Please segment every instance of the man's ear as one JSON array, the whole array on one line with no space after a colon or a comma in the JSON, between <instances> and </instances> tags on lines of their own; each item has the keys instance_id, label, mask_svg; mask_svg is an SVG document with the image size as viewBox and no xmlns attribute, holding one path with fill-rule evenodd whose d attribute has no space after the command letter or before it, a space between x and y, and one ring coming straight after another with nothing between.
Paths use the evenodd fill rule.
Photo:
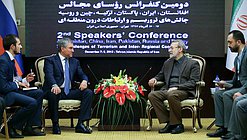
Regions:
<instances>
[{"instance_id":1,"label":"man's ear","mask_svg":"<svg viewBox=\"0 0 247 140\"><path fill-rule=\"evenodd\" d=\"M61 46L60 51L63 52L65 48L63 46L62 48Z\"/></svg>"},{"instance_id":2,"label":"man's ear","mask_svg":"<svg viewBox=\"0 0 247 140\"><path fill-rule=\"evenodd\" d=\"M15 49L15 45L13 44L11 44L10 49L13 50Z\"/></svg>"},{"instance_id":3,"label":"man's ear","mask_svg":"<svg viewBox=\"0 0 247 140\"><path fill-rule=\"evenodd\" d=\"M183 48L181 47L177 48L179 49L179 52L183 52Z\"/></svg>"},{"instance_id":4,"label":"man's ear","mask_svg":"<svg viewBox=\"0 0 247 140\"><path fill-rule=\"evenodd\" d=\"M241 44L241 40L237 40L237 44L240 45Z\"/></svg>"}]
</instances>

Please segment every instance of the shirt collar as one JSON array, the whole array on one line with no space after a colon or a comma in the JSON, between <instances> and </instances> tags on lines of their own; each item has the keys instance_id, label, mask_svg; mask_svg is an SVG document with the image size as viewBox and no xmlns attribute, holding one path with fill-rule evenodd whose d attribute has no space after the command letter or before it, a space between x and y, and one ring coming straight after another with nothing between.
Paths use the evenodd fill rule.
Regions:
<instances>
[{"instance_id":1,"label":"shirt collar","mask_svg":"<svg viewBox=\"0 0 247 140\"><path fill-rule=\"evenodd\" d=\"M8 54L11 61L14 60L14 56L8 51L5 52Z\"/></svg>"},{"instance_id":2,"label":"shirt collar","mask_svg":"<svg viewBox=\"0 0 247 140\"><path fill-rule=\"evenodd\" d=\"M242 57L243 51L244 49L244 47L238 55L238 58L241 59Z\"/></svg>"},{"instance_id":3,"label":"shirt collar","mask_svg":"<svg viewBox=\"0 0 247 140\"><path fill-rule=\"evenodd\" d=\"M184 61L185 57L184 55L179 59L177 61L178 63L182 63Z\"/></svg>"},{"instance_id":4,"label":"shirt collar","mask_svg":"<svg viewBox=\"0 0 247 140\"><path fill-rule=\"evenodd\" d=\"M59 56L61 61L65 60L65 57L60 54L62 53L58 53Z\"/></svg>"}]
</instances>

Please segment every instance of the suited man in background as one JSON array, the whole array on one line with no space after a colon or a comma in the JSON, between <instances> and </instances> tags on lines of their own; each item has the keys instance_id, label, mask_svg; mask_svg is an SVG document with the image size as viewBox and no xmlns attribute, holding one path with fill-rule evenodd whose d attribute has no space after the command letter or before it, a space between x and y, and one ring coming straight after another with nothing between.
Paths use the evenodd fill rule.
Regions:
<instances>
[{"instance_id":1,"label":"suited man in background","mask_svg":"<svg viewBox=\"0 0 247 140\"><path fill-rule=\"evenodd\" d=\"M196 82L199 81L200 75L200 68L198 62L193 60L189 58L184 55L186 48L184 42L181 40L173 40L169 49L170 59L164 62L163 66L159 73L153 78L149 80L148 84L152 87L159 81L162 81L166 84L159 90L153 91L149 93L148 97L154 109L160 123L168 123L165 127L159 130L159 133L167 133L178 134L184 132L184 127L182 123L181 108L181 101L189 97L195 95L195 90ZM164 100L168 100L170 112L165 108L163 102Z\"/></svg>"},{"instance_id":2,"label":"suited man in background","mask_svg":"<svg viewBox=\"0 0 247 140\"><path fill-rule=\"evenodd\" d=\"M230 121L229 125L228 130L231 134L232 135L226 138L222 138L224 139L233 140L246 140L247 138L247 94L245 94L243 95L238 97L234 99L233 105L232 107L232 111L230 119Z\"/></svg>"},{"instance_id":3,"label":"suited man in background","mask_svg":"<svg viewBox=\"0 0 247 140\"><path fill-rule=\"evenodd\" d=\"M245 45L245 41L243 33L237 30L234 30L230 32L229 31L227 39L228 43L228 47L230 48L231 52L237 52L238 54L235 59L234 62L235 72L232 80L228 81L223 81L223 80L218 83L221 88L225 88L223 87L228 83L233 85L229 89L216 91L214 94L215 114L215 125L219 127L216 131L212 133L208 133L207 136L212 137L220 137L224 139L230 137L231 137L231 135L227 130L231 122L229 121L230 119L233 102L233 100L237 97L247 93L247 48Z\"/></svg>"},{"instance_id":4,"label":"suited man in background","mask_svg":"<svg viewBox=\"0 0 247 140\"><path fill-rule=\"evenodd\" d=\"M92 132L90 128L84 125L84 122L91 119L91 110L93 91L87 88L88 84L88 78L82 69L78 60L72 57L74 52L72 40L68 38L63 38L58 41L57 44L59 51L55 56L52 56L46 59L44 66L45 80L43 88L48 97L48 107L51 114L51 118L53 126L53 134L62 134L59 126L58 105L59 100L64 99L72 99L81 100L81 105L80 112L77 124L75 130L76 133L85 133L89 134ZM79 80L80 82L79 88L74 88L72 86L76 80Z\"/></svg>"},{"instance_id":5,"label":"suited man in background","mask_svg":"<svg viewBox=\"0 0 247 140\"><path fill-rule=\"evenodd\" d=\"M43 136L46 134L39 132L33 130L32 126L41 126L41 115L42 103L44 94L42 90L38 89L34 90L23 91L22 88L26 88L29 87L29 82L34 81L34 74L30 73L24 78L17 76L17 75L14 63L14 56L19 53L21 48L22 48L20 40L17 36L11 34L4 36L3 43L5 51L3 55L0 56L0 93L4 98L6 106L10 106L17 105L22 107L12 116L12 119L8 122L9 130L9 134L11 138L23 138L23 136ZM22 136L16 132L16 128L22 131ZM6 133L2 131L3 134Z\"/></svg>"}]
</instances>

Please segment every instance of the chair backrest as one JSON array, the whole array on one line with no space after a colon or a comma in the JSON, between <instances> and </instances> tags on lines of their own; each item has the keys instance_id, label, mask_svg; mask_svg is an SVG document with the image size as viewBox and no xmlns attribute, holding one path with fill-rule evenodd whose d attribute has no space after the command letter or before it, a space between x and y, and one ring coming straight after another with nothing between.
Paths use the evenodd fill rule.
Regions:
<instances>
[{"instance_id":1,"label":"chair backrest","mask_svg":"<svg viewBox=\"0 0 247 140\"><path fill-rule=\"evenodd\" d=\"M51 54L53 55L45 56L41 57L36 60L35 63L35 67L37 74L37 78L40 83L41 81L42 86L44 84L44 80L45 74L43 68L44 70L44 62L47 57L50 57L55 55L57 54Z\"/></svg>"},{"instance_id":2,"label":"chair backrest","mask_svg":"<svg viewBox=\"0 0 247 140\"><path fill-rule=\"evenodd\" d=\"M196 55L189 55L189 57L190 57L194 60L198 62L200 66L200 81L203 81L204 77L205 70L206 66L206 62L205 59L200 56Z\"/></svg>"},{"instance_id":3,"label":"chair backrest","mask_svg":"<svg viewBox=\"0 0 247 140\"><path fill-rule=\"evenodd\" d=\"M195 97L197 97L197 99L200 95L201 86L205 86L205 84L203 78L204 80L204 75L206 66L206 62L205 59L200 56L196 55L189 55L191 54L187 55L189 57L198 62L200 67L200 78L199 82L204 84L204 85L198 84L197 83L196 89L196 93Z\"/></svg>"}]
</instances>

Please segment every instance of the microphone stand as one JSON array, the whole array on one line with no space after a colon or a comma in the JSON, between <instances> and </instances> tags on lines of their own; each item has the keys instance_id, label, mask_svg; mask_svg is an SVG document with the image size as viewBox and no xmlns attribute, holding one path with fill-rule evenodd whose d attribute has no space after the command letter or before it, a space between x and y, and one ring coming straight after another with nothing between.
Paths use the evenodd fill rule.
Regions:
<instances>
[{"instance_id":1,"label":"microphone stand","mask_svg":"<svg viewBox=\"0 0 247 140\"><path fill-rule=\"evenodd\" d=\"M140 84L140 83L144 78L144 76L145 78L147 74L151 71L152 67L150 67L142 77L139 81L138 84Z\"/></svg>"},{"instance_id":2,"label":"microphone stand","mask_svg":"<svg viewBox=\"0 0 247 140\"><path fill-rule=\"evenodd\" d=\"M90 71L97 82L99 83L99 82L98 78L97 78L92 70L88 64L87 65L87 66Z\"/></svg>"},{"instance_id":3,"label":"microphone stand","mask_svg":"<svg viewBox=\"0 0 247 140\"><path fill-rule=\"evenodd\" d=\"M99 83L99 80L98 79L88 64L87 65L87 66L89 70L92 74L96 81ZM93 127L97 128L100 121L99 119L95 124L94 124L89 127ZM96 108L97 104L93 107L92 112L94 112L95 108Z\"/></svg>"}]
</instances>

